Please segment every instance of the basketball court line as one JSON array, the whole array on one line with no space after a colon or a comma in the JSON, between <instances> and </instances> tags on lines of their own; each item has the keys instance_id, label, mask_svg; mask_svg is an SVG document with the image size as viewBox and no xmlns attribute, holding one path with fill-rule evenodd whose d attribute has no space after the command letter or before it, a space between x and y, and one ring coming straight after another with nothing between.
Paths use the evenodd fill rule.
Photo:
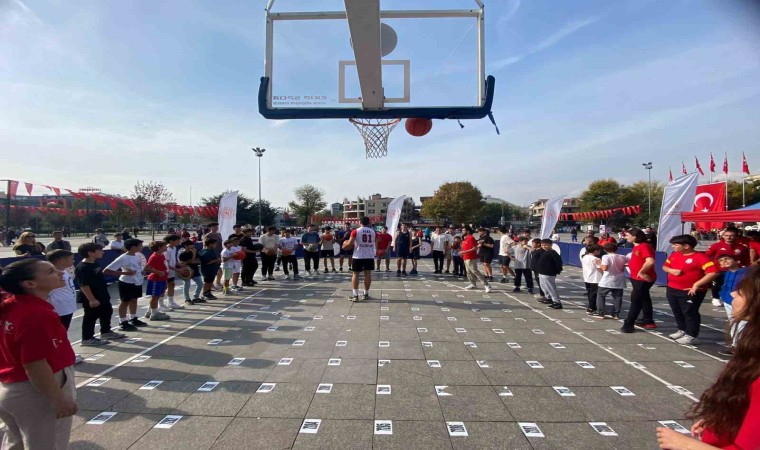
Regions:
<instances>
[{"instance_id":1,"label":"basketball court line","mask_svg":"<svg viewBox=\"0 0 760 450\"><path fill-rule=\"evenodd\" d=\"M80 388L93 381L106 375L116 369L123 366L136 358L145 354L183 334L199 326L213 318L218 314L225 312L242 303L246 300L251 298L257 293L265 291L266 287L248 296L241 299L237 302L229 305L225 308L219 311L213 313L207 317L181 330L153 345L104 370L99 373L76 385L76 388Z\"/></svg>"}]
</instances>

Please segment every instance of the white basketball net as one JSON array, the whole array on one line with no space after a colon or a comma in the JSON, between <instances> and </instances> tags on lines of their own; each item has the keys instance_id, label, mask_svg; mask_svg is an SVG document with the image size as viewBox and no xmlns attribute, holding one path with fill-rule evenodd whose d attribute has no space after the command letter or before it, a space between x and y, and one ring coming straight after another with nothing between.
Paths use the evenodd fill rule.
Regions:
<instances>
[{"instance_id":1,"label":"white basketball net","mask_svg":"<svg viewBox=\"0 0 760 450\"><path fill-rule=\"evenodd\" d=\"M399 123L401 119L356 119L352 118L348 120L358 129L365 143L366 154L366 158L379 158L387 156L387 150L389 134L395 127Z\"/></svg>"}]
</instances>

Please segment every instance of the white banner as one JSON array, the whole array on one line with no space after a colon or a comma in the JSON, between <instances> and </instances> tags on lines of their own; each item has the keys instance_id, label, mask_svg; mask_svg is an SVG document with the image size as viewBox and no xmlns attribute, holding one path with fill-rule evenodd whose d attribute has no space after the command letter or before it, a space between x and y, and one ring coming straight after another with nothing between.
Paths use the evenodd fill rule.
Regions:
<instances>
[{"instance_id":1,"label":"white banner","mask_svg":"<svg viewBox=\"0 0 760 450\"><path fill-rule=\"evenodd\" d=\"M219 231L224 241L233 233L233 227L236 223L238 190L226 194L222 197L219 203L219 211L218 215Z\"/></svg>"},{"instance_id":2,"label":"white banner","mask_svg":"<svg viewBox=\"0 0 760 450\"><path fill-rule=\"evenodd\" d=\"M551 236L555 226L558 222L565 195L561 195L550 199L545 203L545 207L542 218L540 236L541 239L549 239Z\"/></svg>"},{"instance_id":3,"label":"white banner","mask_svg":"<svg viewBox=\"0 0 760 450\"><path fill-rule=\"evenodd\" d=\"M672 237L690 232L690 226L685 232L681 219L681 212L689 212L693 210L696 193L699 173L695 172L677 178L665 186L663 196L658 229L657 246L656 250L668 253L671 247L669 242Z\"/></svg>"},{"instance_id":4,"label":"white banner","mask_svg":"<svg viewBox=\"0 0 760 450\"><path fill-rule=\"evenodd\" d=\"M395 232L400 220L401 213L404 202L407 196L405 195L401 195L393 200L388 206L387 211L386 222L386 226L389 232L395 241Z\"/></svg>"}]
</instances>

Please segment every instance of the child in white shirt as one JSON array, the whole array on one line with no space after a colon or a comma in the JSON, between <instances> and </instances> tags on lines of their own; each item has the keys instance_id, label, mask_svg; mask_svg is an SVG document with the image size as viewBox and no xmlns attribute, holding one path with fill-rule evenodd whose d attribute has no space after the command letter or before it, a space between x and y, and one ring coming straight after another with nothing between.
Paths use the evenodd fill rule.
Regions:
<instances>
[{"instance_id":1,"label":"child in white shirt","mask_svg":"<svg viewBox=\"0 0 760 450\"><path fill-rule=\"evenodd\" d=\"M242 286L238 286L238 283L242 267L242 260L233 259L233 264L232 283L230 287L231 290L236 291L242 290ZM231 250L235 253L242 251L242 248L239 244L239 238L234 237L230 239L233 243Z\"/></svg>"},{"instance_id":2,"label":"child in white shirt","mask_svg":"<svg viewBox=\"0 0 760 450\"><path fill-rule=\"evenodd\" d=\"M622 306L623 292L626 284L625 279L625 273L626 257L616 253L618 247L616 243L611 242L602 246L606 253L602 256L598 267L603 273L602 277L599 283L599 288L597 298L597 309L593 316L599 318L603 318L606 313L606 307L605 302L607 294L611 294L613 307L612 318L618 321L620 311Z\"/></svg>"},{"instance_id":3,"label":"child in white shirt","mask_svg":"<svg viewBox=\"0 0 760 450\"><path fill-rule=\"evenodd\" d=\"M221 253L223 275L224 279L223 286L223 293L228 294L232 292L230 289L230 281L233 275L235 265L234 252L232 249L234 241L228 240L224 242L224 248Z\"/></svg>"},{"instance_id":4,"label":"child in white shirt","mask_svg":"<svg viewBox=\"0 0 760 450\"><path fill-rule=\"evenodd\" d=\"M48 300L53 306L56 312L59 316L64 327L68 330L74 313L77 309L76 296L76 291L71 270L74 264L74 257L73 253L67 250L59 249L48 253L46 257L49 262L54 265L56 269L63 272L63 276L64 286L51 291L48 296ZM83 360L80 355L75 355L75 363L81 363Z\"/></svg>"},{"instance_id":5,"label":"child in white shirt","mask_svg":"<svg viewBox=\"0 0 760 450\"><path fill-rule=\"evenodd\" d=\"M598 267L601 263L600 256L602 252L602 247L597 244L591 244L586 247L586 252L581 260L582 264L582 271L588 299L587 314L591 315L596 311L597 299L599 283L603 274Z\"/></svg>"}]
</instances>

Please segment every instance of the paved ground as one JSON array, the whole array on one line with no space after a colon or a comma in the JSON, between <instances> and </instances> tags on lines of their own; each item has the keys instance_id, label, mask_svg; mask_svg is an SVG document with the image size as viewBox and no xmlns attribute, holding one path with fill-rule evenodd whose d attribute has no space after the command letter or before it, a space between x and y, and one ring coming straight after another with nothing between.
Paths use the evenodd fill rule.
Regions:
<instances>
[{"instance_id":1,"label":"paved ground","mask_svg":"<svg viewBox=\"0 0 760 450\"><path fill-rule=\"evenodd\" d=\"M77 352L91 359L76 367L80 412L73 422L72 449L339 448L527 448L595 449L656 447L654 429L660 421L675 421L688 429L684 413L725 364L718 355L725 313L704 304L705 322L700 346L679 346L663 335L674 330L661 288L656 288L659 331L620 335L617 321L587 319L579 268L567 268L559 283L567 308L561 311L543 309L531 296L500 287L492 293L463 290L465 283L446 276L433 276L427 261L421 262L422 276L399 279L391 272L374 281L371 301L354 305L346 300L350 287L347 274L323 275L300 282L280 281L261 283L259 289L173 313L171 322L146 328L129 341L99 349L74 347ZM87 423L105 412L117 413L103 424ZM73 343L78 340L80 317L75 319L70 335ZM597 431L589 422L603 422L608 426ZM219 383L207 392L201 388L211 382ZM150 381L162 382L150 390Z\"/></svg>"}]
</instances>

